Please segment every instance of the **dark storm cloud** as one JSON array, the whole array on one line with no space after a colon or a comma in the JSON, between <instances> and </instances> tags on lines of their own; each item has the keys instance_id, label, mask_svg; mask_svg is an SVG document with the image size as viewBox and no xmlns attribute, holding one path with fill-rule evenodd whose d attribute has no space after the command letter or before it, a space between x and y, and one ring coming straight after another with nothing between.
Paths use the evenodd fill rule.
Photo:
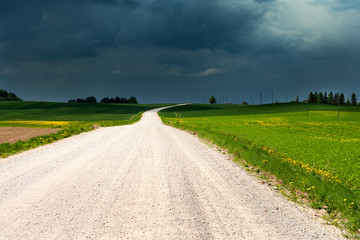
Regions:
<instances>
[{"instance_id":1,"label":"dark storm cloud","mask_svg":"<svg viewBox=\"0 0 360 240\"><path fill-rule=\"evenodd\" d=\"M25 60L42 59L51 60L65 58L74 58L95 56L97 47L115 47L114 39L115 35L112 29L97 23L95 19L91 18L91 14L85 10L89 7L89 3L82 3L75 1L59 1L53 2L37 0L33 1L15 1L8 4L9 11L7 11L4 17L0 19L0 42L4 46L0 51L1 56L11 59L20 59Z\"/></svg>"},{"instance_id":2,"label":"dark storm cloud","mask_svg":"<svg viewBox=\"0 0 360 240\"><path fill-rule=\"evenodd\" d=\"M122 44L127 44L139 46L157 46L196 50L204 48L210 49L223 48L232 51L239 52L248 47L248 38L257 21L261 18L263 12L245 5L235 8L230 7L218 1L211 0L185 1L170 1L160 0L140 3L133 0L86 0L49 2L39 0L30 2L17 0L12 2L6 1L5 17L1 20L1 38L5 46L1 53L5 57L17 59L40 59L73 58L95 56L97 49L102 48L115 47Z\"/></svg>"},{"instance_id":3,"label":"dark storm cloud","mask_svg":"<svg viewBox=\"0 0 360 240\"><path fill-rule=\"evenodd\" d=\"M222 48L234 51L240 51L248 46L248 38L255 24L261 16L262 12L250 8L246 6L242 6L238 8L233 8L218 1L208 0L200 0L196 1L158 1L154 4L148 5L146 8L153 18L147 19L149 24L141 31L145 33L143 39L139 38L136 40L138 44L152 44L158 46L195 50L204 48L211 49Z\"/></svg>"},{"instance_id":4,"label":"dark storm cloud","mask_svg":"<svg viewBox=\"0 0 360 240\"><path fill-rule=\"evenodd\" d=\"M262 3L266 3L276 1L274 0L253 0L256 2Z\"/></svg>"},{"instance_id":5,"label":"dark storm cloud","mask_svg":"<svg viewBox=\"0 0 360 240\"><path fill-rule=\"evenodd\" d=\"M341 87L341 83L354 87L354 83L360 74L357 64L360 60L360 4L352 0L315 1L291 0L86 0L64 0L60 1L38 0L0 0L0 78L3 88L17 92L15 88L26 90L32 88L34 92L42 90L59 99L65 94L74 94L66 97L82 97L75 94L80 92L85 95L100 91L99 95L115 94L120 91L139 96L145 96L150 102L153 96L163 96L164 101L172 101L176 95L173 91L179 91L177 99L183 94L190 96L221 94L241 94L245 98L264 88L275 88L284 93L291 90L293 94L302 94L296 91L320 90L321 86L335 89ZM185 84L191 84L191 89Z\"/></svg>"},{"instance_id":6,"label":"dark storm cloud","mask_svg":"<svg viewBox=\"0 0 360 240\"><path fill-rule=\"evenodd\" d=\"M310 52L315 55L338 46L342 39L334 41L334 36L340 32L351 35L353 27L356 27L357 15L352 20L351 15L356 13L343 11L332 18L330 10L326 10L324 6L331 9L352 9L357 11L360 7L352 1L334 1L330 4L320 0L308 4L301 1L283 2L272 0L236 1L201 0L191 1L175 0L171 1L163 0L146 1L132 0L72 0L54 1L36 0L32 1L18 0L3 0L0 15L0 53L3 57L15 59L49 59L76 58L96 56L99 49L108 48L115 48L121 45L131 45L141 47L165 47L189 50L209 49L213 50L222 49L237 53L250 52L256 54L286 54ZM338 29L340 24L344 25L346 29ZM309 20L302 19L308 14ZM348 22L343 15L348 15Z\"/></svg>"},{"instance_id":7,"label":"dark storm cloud","mask_svg":"<svg viewBox=\"0 0 360 240\"><path fill-rule=\"evenodd\" d=\"M110 5L116 6L118 5L122 5L134 8L139 6L139 2L136 0L78 0L76 1L81 1L86 2L99 4Z\"/></svg>"}]
</instances>

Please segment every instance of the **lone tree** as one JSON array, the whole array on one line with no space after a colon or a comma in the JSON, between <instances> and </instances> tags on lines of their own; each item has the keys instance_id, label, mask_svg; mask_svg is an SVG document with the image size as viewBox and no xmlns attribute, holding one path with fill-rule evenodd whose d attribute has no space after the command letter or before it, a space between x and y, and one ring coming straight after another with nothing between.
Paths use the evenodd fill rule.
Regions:
<instances>
[{"instance_id":1,"label":"lone tree","mask_svg":"<svg viewBox=\"0 0 360 240\"><path fill-rule=\"evenodd\" d=\"M211 96L209 100L209 103L212 104L216 104L216 100L214 96Z\"/></svg>"},{"instance_id":2,"label":"lone tree","mask_svg":"<svg viewBox=\"0 0 360 240\"><path fill-rule=\"evenodd\" d=\"M355 93L352 93L351 98L351 105L356 105L357 104L357 100L356 95Z\"/></svg>"}]
</instances>

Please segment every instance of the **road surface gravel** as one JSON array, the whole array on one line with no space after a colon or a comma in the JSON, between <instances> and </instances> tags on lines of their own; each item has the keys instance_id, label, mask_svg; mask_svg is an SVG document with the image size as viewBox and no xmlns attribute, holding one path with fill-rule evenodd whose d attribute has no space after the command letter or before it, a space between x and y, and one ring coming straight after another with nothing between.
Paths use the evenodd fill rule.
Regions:
<instances>
[{"instance_id":1,"label":"road surface gravel","mask_svg":"<svg viewBox=\"0 0 360 240\"><path fill-rule=\"evenodd\" d=\"M195 136L162 124L157 114L158 109L144 113L142 120L132 125L115 127L102 128L66 139L4 159L0 159L0 239L171 239L341 239L339 232L333 227L322 224L302 212L300 208L287 201L280 195L248 174L225 156L202 142Z\"/></svg>"}]
</instances>

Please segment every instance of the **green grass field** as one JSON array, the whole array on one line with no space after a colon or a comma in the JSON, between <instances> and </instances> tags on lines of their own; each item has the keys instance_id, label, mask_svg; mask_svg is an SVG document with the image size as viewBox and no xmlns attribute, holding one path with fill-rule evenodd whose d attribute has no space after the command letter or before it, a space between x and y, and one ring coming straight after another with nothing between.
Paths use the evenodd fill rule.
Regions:
<instances>
[{"instance_id":1,"label":"green grass field","mask_svg":"<svg viewBox=\"0 0 360 240\"><path fill-rule=\"evenodd\" d=\"M216 105L194 104L164 110L160 112L164 122L173 126L193 132L197 132L200 137L207 139L221 147L228 149L240 159L244 159L249 164L272 174L282 181L284 185L293 190L295 198L299 197L295 192L299 190L311 199L313 207L320 208L326 207L329 213L333 213L335 219L341 215L346 216L345 226L356 232L360 227L360 107L340 107L340 122L337 121L337 106L317 104L310 104L307 117L306 104L281 104L254 106L230 105Z\"/></svg>"},{"instance_id":2,"label":"green grass field","mask_svg":"<svg viewBox=\"0 0 360 240\"><path fill-rule=\"evenodd\" d=\"M33 148L86 131L90 131L97 126L114 126L130 124L138 121L141 117L142 112L152 109L169 105L170 104L97 104L75 103L34 102L0 102L0 127L30 127L53 128L61 128L62 130L54 134L32 138L27 141L20 141L13 144L5 143L0 145L0 157L6 157L17 153L21 151Z\"/></svg>"},{"instance_id":3,"label":"green grass field","mask_svg":"<svg viewBox=\"0 0 360 240\"><path fill-rule=\"evenodd\" d=\"M105 121L124 120L128 120L135 114L166 105L164 104L98 104L76 103L66 103L44 102L0 102L0 121L21 121L28 120L51 121Z\"/></svg>"}]
</instances>

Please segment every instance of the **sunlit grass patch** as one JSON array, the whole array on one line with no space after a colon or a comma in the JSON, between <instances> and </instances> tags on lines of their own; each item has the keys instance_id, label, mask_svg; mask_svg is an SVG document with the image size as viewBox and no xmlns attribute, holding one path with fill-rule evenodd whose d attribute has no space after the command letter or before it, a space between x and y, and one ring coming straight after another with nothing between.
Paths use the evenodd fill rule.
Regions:
<instances>
[{"instance_id":1,"label":"sunlit grass patch","mask_svg":"<svg viewBox=\"0 0 360 240\"><path fill-rule=\"evenodd\" d=\"M282 104L253 106L219 105L213 106L204 104L200 105L195 105L165 110L160 113L164 122L190 132L196 132L199 136L208 140L223 148L228 149L231 153L257 168L268 172L276 176L285 185L302 192L310 201L312 206L325 209L339 219L349 229L356 232L360 227L360 107L341 107L340 112L340 122L337 121L337 106L321 105L310 105L308 114L305 104ZM173 111L179 112L183 118L177 118Z\"/></svg>"}]
</instances>

